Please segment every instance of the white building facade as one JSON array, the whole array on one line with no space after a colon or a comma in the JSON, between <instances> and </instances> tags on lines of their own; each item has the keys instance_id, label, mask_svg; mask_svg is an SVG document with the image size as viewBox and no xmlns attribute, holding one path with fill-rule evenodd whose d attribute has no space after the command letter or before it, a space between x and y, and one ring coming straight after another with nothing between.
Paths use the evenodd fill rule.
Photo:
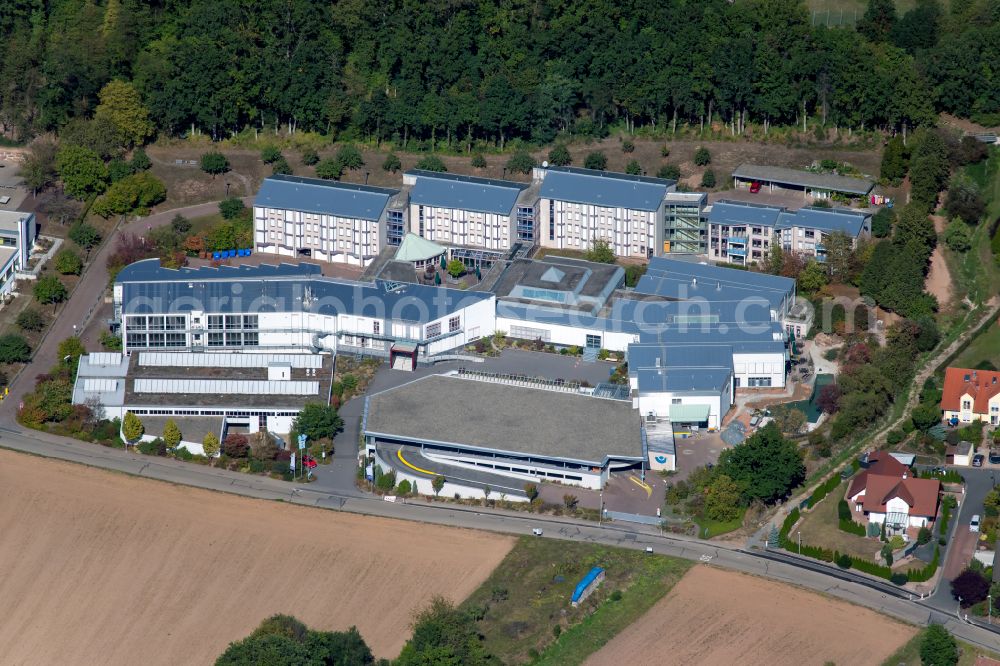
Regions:
<instances>
[{"instance_id":1,"label":"white building facade","mask_svg":"<svg viewBox=\"0 0 1000 666\"><path fill-rule=\"evenodd\" d=\"M808 207L793 211L778 207L734 201L721 201L712 205L708 214L708 257L714 261L746 266L760 263L767 258L773 246L777 245L786 253L795 253L822 262L826 261L826 243L834 233L844 233L851 241L852 248L856 246L860 239L871 237L871 217L868 211Z\"/></svg>"},{"instance_id":2,"label":"white building facade","mask_svg":"<svg viewBox=\"0 0 1000 666\"><path fill-rule=\"evenodd\" d=\"M535 206L528 184L443 173L415 170L404 173L404 187L409 187L409 231L428 240L449 245L497 250L508 250L518 241L533 241L533 223Z\"/></svg>"},{"instance_id":3,"label":"white building facade","mask_svg":"<svg viewBox=\"0 0 1000 666\"><path fill-rule=\"evenodd\" d=\"M324 180L280 175L266 178L254 202L254 238L256 251L287 257L306 256L322 260L362 266L369 264L379 253L387 242L388 203L399 191Z\"/></svg>"},{"instance_id":4,"label":"white building facade","mask_svg":"<svg viewBox=\"0 0 1000 666\"><path fill-rule=\"evenodd\" d=\"M617 257L647 257L658 253L663 246L667 194L677 189L674 181L602 171L564 167L541 167L534 169L533 178L540 187L537 222L538 243L544 247L589 251L597 240L606 242Z\"/></svg>"}]
</instances>

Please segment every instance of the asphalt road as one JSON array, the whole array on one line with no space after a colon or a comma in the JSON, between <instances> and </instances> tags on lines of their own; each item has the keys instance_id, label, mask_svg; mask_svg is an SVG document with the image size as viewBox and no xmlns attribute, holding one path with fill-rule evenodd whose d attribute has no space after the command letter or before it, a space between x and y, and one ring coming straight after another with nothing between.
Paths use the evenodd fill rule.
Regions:
<instances>
[{"instance_id":1,"label":"asphalt road","mask_svg":"<svg viewBox=\"0 0 1000 666\"><path fill-rule=\"evenodd\" d=\"M84 330L98 306L109 283L110 275L107 266L107 260L117 246L116 238L119 226L97 251L77 285L70 299L62 308L30 362L11 382L9 396L0 403L0 422L14 422L18 406L24 395L32 390L35 377L48 372L57 360L57 348L61 341ZM164 211L125 225L124 230L138 234L148 230L166 225L178 214L190 217L206 216L218 211L218 201ZM248 196L245 201L252 201Z\"/></svg>"},{"instance_id":2,"label":"asphalt road","mask_svg":"<svg viewBox=\"0 0 1000 666\"><path fill-rule=\"evenodd\" d=\"M967 537L972 516L976 514L983 515L983 501L987 493L991 491L995 485L996 473L994 469L971 468L952 468L961 473L965 479L965 493L957 510L953 513L949 527L948 547L943 565L943 572L956 575L964 569L973 554L969 549L960 547L963 541L959 537ZM943 576L932 598L934 605L940 608L957 608L957 603L952 596L949 583Z\"/></svg>"},{"instance_id":3,"label":"asphalt road","mask_svg":"<svg viewBox=\"0 0 1000 666\"><path fill-rule=\"evenodd\" d=\"M0 447L127 473L153 479L258 498L363 514L527 536L533 528L542 528L545 537L604 544L639 549L650 547L657 553L689 559L762 576L816 590L887 614L907 622L922 625L932 621L943 624L958 637L991 650L1000 651L1000 635L978 626L961 621L955 614L933 607L930 601L911 600L895 588L819 563L795 562L795 558L779 553L752 553L735 547L649 531L642 527L623 524L600 525L558 517L543 517L505 511L482 511L475 508L426 501L391 503L358 494L351 486L350 493L335 492L163 458L158 458L88 444L50 435L0 426Z\"/></svg>"}]
</instances>

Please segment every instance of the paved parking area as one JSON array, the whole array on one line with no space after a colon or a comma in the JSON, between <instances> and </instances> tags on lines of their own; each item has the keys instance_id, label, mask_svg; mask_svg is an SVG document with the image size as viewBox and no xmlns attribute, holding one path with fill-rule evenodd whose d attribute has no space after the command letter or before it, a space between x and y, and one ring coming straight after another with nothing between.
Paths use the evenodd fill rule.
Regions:
<instances>
[{"instance_id":1,"label":"paved parking area","mask_svg":"<svg viewBox=\"0 0 1000 666\"><path fill-rule=\"evenodd\" d=\"M706 432L684 439L677 439L675 443L677 454L677 463L678 473L672 477L673 481L686 479L694 468L710 463L715 464L723 450L730 447L722 439L720 433L716 432L710 433Z\"/></svg>"},{"instance_id":2,"label":"paved parking area","mask_svg":"<svg viewBox=\"0 0 1000 666\"><path fill-rule=\"evenodd\" d=\"M638 482L641 473L637 470L630 472L620 472L612 474L604 490L605 509L612 511L651 516L655 516L658 508L662 508L664 497L666 480L655 473L646 472L645 484L649 487L645 488Z\"/></svg>"}]
</instances>

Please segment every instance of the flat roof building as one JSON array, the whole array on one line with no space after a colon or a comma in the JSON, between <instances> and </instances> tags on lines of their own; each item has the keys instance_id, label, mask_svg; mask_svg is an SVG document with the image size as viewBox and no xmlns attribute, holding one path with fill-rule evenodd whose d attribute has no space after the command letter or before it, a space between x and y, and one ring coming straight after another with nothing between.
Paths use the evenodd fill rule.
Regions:
<instances>
[{"instance_id":1,"label":"flat roof building","mask_svg":"<svg viewBox=\"0 0 1000 666\"><path fill-rule=\"evenodd\" d=\"M0 211L0 295L8 293L13 290L17 271L27 271L31 250L38 233L36 221L34 214L30 212L14 211Z\"/></svg>"},{"instance_id":2,"label":"flat roof building","mask_svg":"<svg viewBox=\"0 0 1000 666\"><path fill-rule=\"evenodd\" d=\"M265 179L254 201L254 230L256 251L288 257L307 256L322 260L364 266L371 262L386 244L389 202L400 190L288 175L274 175Z\"/></svg>"},{"instance_id":3,"label":"flat roof building","mask_svg":"<svg viewBox=\"0 0 1000 666\"><path fill-rule=\"evenodd\" d=\"M432 460L527 480L539 477L594 488L602 487L610 470L640 467L645 459L639 416L633 409L630 401L598 398L563 387L505 383L453 374L428 376L402 386L366 397L363 434L368 452L384 456L385 446L402 446L415 451ZM399 468L398 463L385 460L386 464Z\"/></svg>"},{"instance_id":4,"label":"flat roof building","mask_svg":"<svg viewBox=\"0 0 1000 666\"><path fill-rule=\"evenodd\" d=\"M875 187L875 180L844 176L837 174L815 172L781 167L744 163L735 168L733 175L735 189L748 189L754 182L771 191L802 191L804 196L819 199L827 199L836 194L859 198L867 197Z\"/></svg>"},{"instance_id":5,"label":"flat roof building","mask_svg":"<svg viewBox=\"0 0 1000 666\"><path fill-rule=\"evenodd\" d=\"M333 356L328 354L292 354L158 351L131 353L95 353L82 356L73 388L73 403L100 407L107 418L123 418L127 411L140 416L173 417L183 431L189 419L211 417L223 425L237 425L251 432L266 430L283 437L290 432L294 418L305 404L312 402L329 403L333 371ZM277 365L285 369L280 374L273 371ZM200 432L195 441L200 441L205 432Z\"/></svg>"},{"instance_id":6,"label":"flat roof building","mask_svg":"<svg viewBox=\"0 0 1000 666\"><path fill-rule=\"evenodd\" d=\"M146 349L319 352L346 348L395 360L399 353L413 361L467 344L495 330L495 300L493 294L387 281L360 282L323 277L315 264L166 269L155 258L130 264L118 274L114 287L115 318L120 322L124 351Z\"/></svg>"},{"instance_id":7,"label":"flat roof building","mask_svg":"<svg viewBox=\"0 0 1000 666\"><path fill-rule=\"evenodd\" d=\"M731 347L724 345L676 345L652 343L637 343L629 346L627 358L634 405L647 421L664 419L674 424L674 429L691 427L719 428L723 418L733 404L735 387L734 378L734 353Z\"/></svg>"}]
</instances>

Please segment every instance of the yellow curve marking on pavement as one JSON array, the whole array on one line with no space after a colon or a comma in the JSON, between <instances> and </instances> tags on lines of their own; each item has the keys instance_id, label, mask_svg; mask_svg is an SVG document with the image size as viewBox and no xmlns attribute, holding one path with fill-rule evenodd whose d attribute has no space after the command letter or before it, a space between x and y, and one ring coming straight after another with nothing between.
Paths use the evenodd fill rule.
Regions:
<instances>
[{"instance_id":1,"label":"yellow curve marking on pavement","mask_svg":"<svg viewBox=\"0 0 1000 666\"><path fill-rule=\"evenodd\" d=\"M397 449L397 456L400 461L406 466L418 472L433 476L436 476L436 473L428 470L417 467L412 464L405 459L402 455L401 449Z\"/></svg>"},{"instance_id":2,"label":"yellow curve marking on pavement","mask_svg":"<svg viewBox=\"0 0 1000 666\"><path fill-rule=\"evenodd\" d=\"M629 479L637 485L645 490L647 494L647 497L651 497L652 493L652 487L634 476L630 476Z\"/></svg>"}]
</instances>

